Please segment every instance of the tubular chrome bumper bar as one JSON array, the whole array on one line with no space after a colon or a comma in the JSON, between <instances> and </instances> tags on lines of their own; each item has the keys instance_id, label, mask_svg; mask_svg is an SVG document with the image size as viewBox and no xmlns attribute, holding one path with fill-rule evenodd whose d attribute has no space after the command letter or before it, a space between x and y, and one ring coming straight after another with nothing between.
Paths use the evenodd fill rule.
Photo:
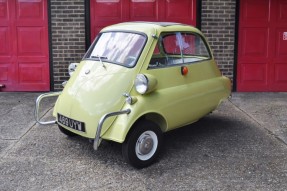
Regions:
<instances>
[{"instance_id":1,"label":"tubular chrome bumper bar","mask_svg":"<svg viewBox=\"0 0 287 191\"><path fill-rule=\"evenodd\" d=\"M129 109L125 109L127 110L124 110L116 112L108 113L101 117L100 121L99 122L97 128L96 136L94 141L94 145L93 146L94 150L97 150L99 146L100 142L100 136L103 124L104 124L105 120L109 118L109 117L116 116L124 114L128 114L132 111Z\"/></svg>"},{"instance_id":2,"label":"tubular chrome bumper bar","mask_svg":"<svg viewBox=\"0 0 287 191\"><path fill-rule=\"evenodd\" d=\"M47 125L56 123L56 120L52 121L48 121L44 122L45 121L40 121L39 111L40 105L40 101L41 103L42 99L49 97L59 96L62 92L55 92L51 93L48 93L42 94L39 96L38 97L36 100L35 113L34 112L36 122L42 125Z\"/></svg>"}]
</instances>

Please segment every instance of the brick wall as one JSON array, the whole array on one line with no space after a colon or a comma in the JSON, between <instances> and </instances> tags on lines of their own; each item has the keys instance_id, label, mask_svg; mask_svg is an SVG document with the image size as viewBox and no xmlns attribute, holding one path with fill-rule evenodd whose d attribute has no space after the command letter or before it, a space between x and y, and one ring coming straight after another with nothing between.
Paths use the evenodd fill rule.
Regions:
<instances>
[{"instance_id":1,"label":"brick wall","mask_svg":"<svg viewBox=\"0 0 287 191\"><path fill-rule=\"evenodd\" d=\"M201 29L207 38L213 50L215 58L219 67L223 74L233 79L234 50L235 30L236 0L202 0L202 16L201 18L202 22Z\"/></svg>"},{"instance_id":2,"label":"brick wall","mask_svg":"<svg viewBox=\"0 0 287 191\"><path fill-rule=\"evenodd\" d=\"M84 0L50 0L51 8L51 19L52 41L52 52L54 83L54 89L58 90L62 89L61 83L69 78L67 70L68 66L71 62L79 62L83 56L85 52L85 19Z\"/></svg>"}]
</instances>

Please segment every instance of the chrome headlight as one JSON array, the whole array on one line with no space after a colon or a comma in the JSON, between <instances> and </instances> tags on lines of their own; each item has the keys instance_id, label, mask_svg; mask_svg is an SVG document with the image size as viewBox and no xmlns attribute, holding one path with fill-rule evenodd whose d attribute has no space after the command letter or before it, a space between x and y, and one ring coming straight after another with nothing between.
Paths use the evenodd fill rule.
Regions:
<instances>
[{"instance_id":1,"label":"chrome headlight","mask_svg":"<svg viewBox=\"0 0 287 191\"><path fill-rule=\"evenodd\" d=\"M79 63L71 63L68 67L68 72L70 76L73 74L76 69L76 68L78 64Z\"/></svg>"},{"instance_id":2,"label":"chrome headlight","mask_svg":"<svg viewBox=\"0 0 287 191\"><path fill-rule=\"evenodd\" d=\"M148 78L143 74L139 74L136 76L135 83L135 87L137 92L141 94L145 94L147 92L148 88Z\"/></svg>"},{"instance_id":3,"label":"chrome headlight","mask_svg":"<svg viewBox=\"0 0 287 191\"><path fill-rule=\"evenodd\" d=\"M155 90L157 85L157 81L155 77L149 74L138 74L136 77L134 84L135 86L136 91L141 94L146 94L151 92Z\"/></svg>"}]
</instances>

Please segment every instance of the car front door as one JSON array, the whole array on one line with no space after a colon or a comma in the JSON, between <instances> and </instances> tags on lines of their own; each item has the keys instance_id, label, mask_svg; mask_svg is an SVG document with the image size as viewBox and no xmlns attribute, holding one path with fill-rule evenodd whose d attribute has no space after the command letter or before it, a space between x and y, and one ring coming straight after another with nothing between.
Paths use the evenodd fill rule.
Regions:
<instances>
[{"instance_id":1,"label":"car front door","mask_svg":"<svg viewBox=\"0 0 287 191\"><path fill-rule=\"evenodd\" d=\"M156 77L158 81L157 92L160 98L158 101L162 103L159 109L167 120L169 128L175 128L195 121L212 110L216 104L212 97L212 95L216 86L210 79L216 75L213 69L212 69L215 64L207 44L199 34L187 32L171 32L161 34L159 38L158 43L155 49L148 68L150 74Z\"/></svg>"}]
</instances>

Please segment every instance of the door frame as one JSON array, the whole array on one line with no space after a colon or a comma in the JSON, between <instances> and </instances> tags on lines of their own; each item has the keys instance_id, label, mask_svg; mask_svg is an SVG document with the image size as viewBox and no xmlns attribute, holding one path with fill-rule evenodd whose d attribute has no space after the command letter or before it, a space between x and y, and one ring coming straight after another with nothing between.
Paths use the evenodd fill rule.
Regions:
<instances>
[{"instance_id":1,"label":"door frame","mask_svg":"<svg viewBox=\"0 0 287 191\"><path fill-rule=\"evenodd\" d=\"M48 24L48 45L49 67L50 83L50 91L54 91L54 76L53 61L53 57L52 40L52 24L51 17L52 19L51 12L51 0L48 0L47 2L47 6L48 12L47 10Z\"/></svg>"},{"instance_id":2,"label":"door frame","mask_svg":"<svg viewBox=\"0 0 287 191\"><path fill-rule=\"evenodd\" d=\"M233 71L233 82L232 91L235 92L237 91L237 78L238 56L238 43L239 31L239 27L240 9L240 0L236 0L235 15L235 29L234 46L234 54Z\"/></svg>"}]
</instances>

